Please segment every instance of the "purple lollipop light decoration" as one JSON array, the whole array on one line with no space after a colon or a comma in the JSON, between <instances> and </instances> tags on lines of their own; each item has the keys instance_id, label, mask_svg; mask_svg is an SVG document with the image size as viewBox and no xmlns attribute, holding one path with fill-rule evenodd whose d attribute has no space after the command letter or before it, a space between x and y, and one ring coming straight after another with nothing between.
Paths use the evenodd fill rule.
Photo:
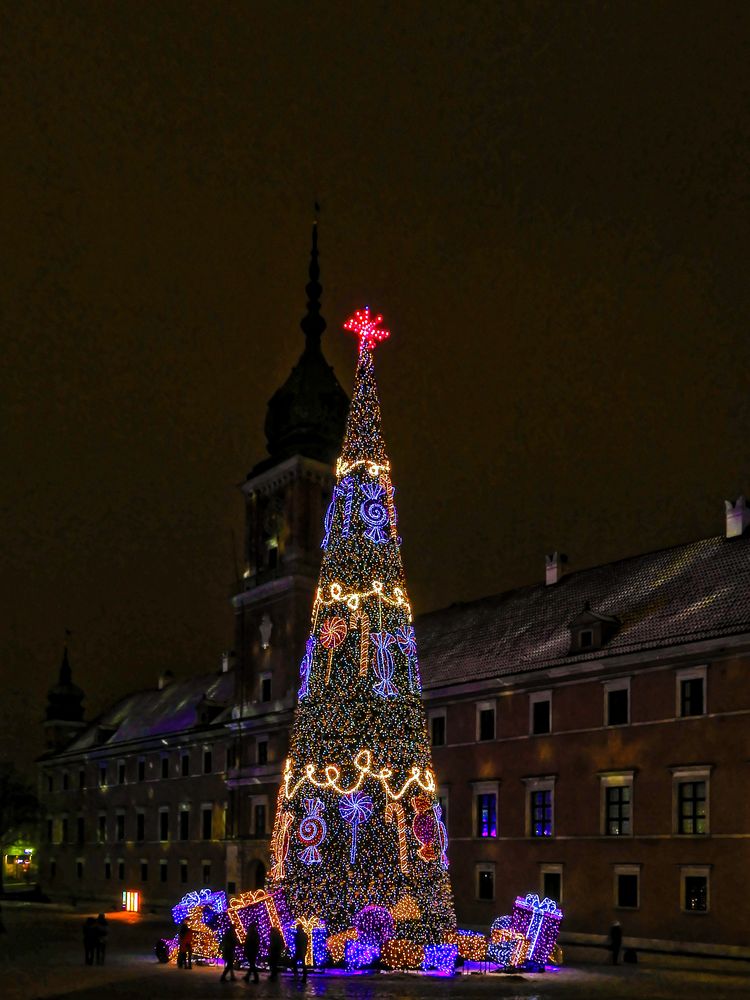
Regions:
<instances>
[{"instance_id":1,"label":"purple lollipop light decoration","mask_svg":"<svg viewBox=\"0 0 750 1000\"><path fill-rule=\"evenodd\" d=\"M373 812L373 802L370 796L362 792L352 792L342 796L339 805L339 810L342 817L352 828L352 844L350 854L350 862L354 864L356 856L357 832L359 824L370 819Z\"/></svg>"}]
</instances>

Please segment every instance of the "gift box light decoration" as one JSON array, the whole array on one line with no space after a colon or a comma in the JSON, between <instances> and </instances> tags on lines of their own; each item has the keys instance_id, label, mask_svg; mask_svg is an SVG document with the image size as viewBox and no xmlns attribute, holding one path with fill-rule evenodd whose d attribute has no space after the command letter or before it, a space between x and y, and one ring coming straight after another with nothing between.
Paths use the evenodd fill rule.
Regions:
<instances>
[{"instance_id":1,"label":"gift box light decoration","mask_svg":"<svg viewBox=\"0 0 750 1000\"><path fill-rule=\"evenodd\" d=\"M426 945L424 949L424 955L423 968L425 971L434 970L442 974L452 974L455 969L456 960L458 953L458 947L454 944L437 944L433 945Z\"/></svg>"},{"instance_id":2,"label":"gift box light decoration","mask_svg":"<svg viewBox=\"0 0 750 1000\"><path fill-rule=\"evenodd\" d=\"M348 941L357 939L357 931L353 928L347 928L346 930L329 936L326 941L327 948L332 960L336 964L340 964L344 958L346 945Z\"/></svg>"},{"instance_id":3,"label":"gift box light decoration","mask_svg":"<svg viewBox=\"0 0 750 1000\"><path fill-rule=\"evenodd\" d=\"M457 945L459 956L467 960L480 962L485 959L487 952L487 938L480 932L460 929L445 935L445 942Z\"/></svg>"},{"instance_id":4,"label":"gift box light decoration","mask_svg":"<svg viewBox=\"0 0 750 1000\"><path fill-rule=\"evenodd\" d=\"M345 963L348 971L352 971L362 969L370 966L380 958L380 949L379 945L371 943L367 943L357 940L347 940L345 947Z\"/></svg>"},{"instance_id":5,"label":"gift box light decoration","mask_svg":"<svg viewBox=\"0 0 750 1000\"><path fill-rule=\"evenodd\" d=\"M381 953L382 964L391 969L422 969L425 949L423 945L409 940L398 938L390 938L383 946Z\"/></svg>"},{"instance_id":6,"label":"gift box light decoration","mask_svg":"<svg viewBox=\"0 0 750 1000\"><path fill-rule=\"evenodd\" d=\"M447 837L441 815L422 700L418 648L402 564L390 464L383 439L373 359L375 346L388 337L380 316L361 308L344 326L359 338L358 362L345 439L336 467L336 485L322 525L322 566L312 609L310 632L302 655L297 707L276 810L267 889L283 890L292 919L317 917L328 929L328 948L334 963L348 955L357 966L369 956L368 946L383 948L396 933L393 922L399 920L398 939L438 945L455 923L447 865ZM357 938L343 936L355 925L356 915L377 912L380 925L390 927L387 937L368 940L368 931L360 926Z\"/></svg>"},{"instance_id":7,"label":"gift box light decoration","mask_svg":"<svg viewBox=\"0 0 750 1000\"><path fill-rule=\"evenodd\" d=\"M283 892L279 890L269 893L264 890L244 892L229 898L227 913L242 944L245 940L250 924L256 924L260 941L260 955L265 956L268 952L271 927L276 927L281 932L287 947L293 946L293 941L289 934L289 928L294 926L294 921L287 907Z\"/></svg>"},{"instance_id":8,"label":"gift box light decoration","mask_svg":"<svg viewBox=\"0 0 750 1000\"><path fill-rule=\"evenodd\" d=\"M556 944L563 913L559 910L555 901L545 897L542 901L537 894L528 894L524 897L517 897L513 908L511 932L523 936L529 944L523 959L542 964L547 962Z\"/></svg>"}]
</instances>

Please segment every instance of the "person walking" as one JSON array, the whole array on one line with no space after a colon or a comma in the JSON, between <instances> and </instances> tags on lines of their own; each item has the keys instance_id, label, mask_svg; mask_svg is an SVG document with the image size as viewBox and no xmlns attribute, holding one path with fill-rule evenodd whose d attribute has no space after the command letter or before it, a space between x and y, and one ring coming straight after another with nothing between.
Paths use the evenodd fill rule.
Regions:
<instances>
[{"instance_id":1,"label":"person walking","mask_svg":"<svg viewBox=\"0 0 750 1000\"><path fill-rule=\"evenodd\" d=\"M221 940L221 953L225 964L224 969L220 978L220 982L225 982L229 973L232 981L236 980L235 971L236 949L239 944L239 940L233 925L231 924L225 932Z\"/></svg>"},{"instance_id":2,"label":"person walking","mask_svg":"<svg viewBox=\"0 0 750 1000\"><path fill-rule=\"evenodd\" d=\"M247 971L244 977L244 982L249 982L252 973L254 983L259 983L259 976L257 966L257 961L260 943L260 939L257 924L253 922L248 926L243 949L244 956L247 963Z\"/></svg>"},{"instance_id":3,"label":"person walking","mask_svg":"<svg viewBox=\"0 0 750 1000\"><path fill-rule=\"evenodd\" d=\"M269 962L270 972L269 981L275 981L278 977L278 973L282 954L284 947L284 940L280 930L276 927L272 926L270 931L269 946Z\"/></svg>"},{"instance_id":4,"label":"person walking","mask_svg":"<svg viewBox=\"0 0 750 1000\"><path fill-rule=\"evenodd\" d=\"M620 922L616 920L612 925L610 929L610 946L612 954L612 965L618 965L620 951L622 944L622 928Z\"/></svg>"},{"instance_id":5,"label":"person walking","mask_svg":"<svg viewBox=\"0 0 750 1000\"><path fill-rule=\"evenodd\" d=\"M95 928L95 952L97 965L103 965L105 960L107 938L108 932L108 925L104 914L100 913L96 919Z\"/></svg>"},{"instance_id":6,"label":"person walking","mask_svg":"<svg viewBox=\"0 0 750 1000\"><path fill-rule=\"evenodd\" d=\"M300 963L302 967L303 982L307 978L308 970L306 961L309 938L307 933L302 923L298 923L295 935L294 954L294 958L293 962L295 979L298 975L298 967Z\"/></svg>"},{"instance_id":7,"label":"person walking","mask_svg":"<svg viewBox=\"0 0 750 1000\"><path fill-rule=\"evenodd\" d=\"M97 929L95 918L89 916L85 921L83 927L84 960L86 965L93 965L94 961L96 945Z\"/></svg>"},{"instance_id":8,"label":"person walking","mask_svg":"<svg viewBox=\"0 0 750 1000\"><path fill-rule=\"evenodd\" d=\"M179 946L177 962L179 968L192 969L193 932L186 922L180 924L178 932L178 938Z\"/></svg>"}]
</instances>

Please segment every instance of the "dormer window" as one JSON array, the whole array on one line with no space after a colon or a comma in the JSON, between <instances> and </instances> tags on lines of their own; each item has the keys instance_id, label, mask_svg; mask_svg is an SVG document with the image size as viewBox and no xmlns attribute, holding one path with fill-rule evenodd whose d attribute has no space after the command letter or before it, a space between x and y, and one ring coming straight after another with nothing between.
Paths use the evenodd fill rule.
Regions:
<instances>
[{"instance_id":1,"label":"dormer window","mask_svg":"<svg viewBox=\"0 0 750 1000\"><path fill-rule=\"evenodd\" d=\"M615 635L620 626L619 620L614 616L596 612L591 609L589 602L586 602L582 611L569 625L571 636L570 653L588 652L600 649Z\"/></svg>"}]
</instances>

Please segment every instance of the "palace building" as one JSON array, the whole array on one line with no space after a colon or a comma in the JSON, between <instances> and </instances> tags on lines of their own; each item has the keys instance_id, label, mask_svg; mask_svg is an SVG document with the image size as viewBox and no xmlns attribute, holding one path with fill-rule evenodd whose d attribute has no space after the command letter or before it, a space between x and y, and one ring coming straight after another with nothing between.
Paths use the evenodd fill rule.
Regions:
<instances>
[{"instance_id":1,"label":"palace building","mask_svg":"<svg viewBox=\"0 0 750 1000\"><path fill-rule=\"evenodd\" d=\"M563 942L601 943L614 919L620 919L627 943L643 949L750 957L750 942L736 907L750 889L750 806L744 793L750 763L750 512L743 498L726 506L723 535L577 572L565 572L564 556L549 555L541 583L425 614L414 621L434 759L450 841L449 852L459 925L486 930L496 915L509 912L515 895L532 891L557 899L565 913ZM39 761L39 786L45 815L39 867L42 889L55 898L88 898L115 905L123 891L137 890L147 906L169 906L188 890L206 885L233 891L261 887L269 864L269 841L321 557L321 535L349 401L322 354L317 232L314 228L302 354L286 382L271 398L265 425L269 455L253 468L242 487L246 513L245 574L232 597L236 625L233 654L225 654L214 671L180 680L164 674L153 689L132 693L86 724L66 651L46 712L47 751Z\"/></svg>"}]
</instances>

